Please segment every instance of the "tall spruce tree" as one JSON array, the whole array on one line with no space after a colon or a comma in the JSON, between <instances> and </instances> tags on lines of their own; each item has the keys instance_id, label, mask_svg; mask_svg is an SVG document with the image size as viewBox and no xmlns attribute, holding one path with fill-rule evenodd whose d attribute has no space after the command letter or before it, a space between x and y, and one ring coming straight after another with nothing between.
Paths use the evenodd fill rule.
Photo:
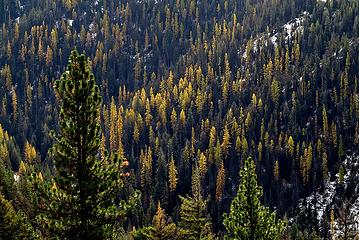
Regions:
<instances>
[{"instance_id":1,"label":"tall spruce tree","mask_svg":"<svg viewBox=\"0 0 359 240\"><path fill-rule=\"evenodd\" d=\"M55 143L50 152L53 157L55 169L55 176L51 182L45 182L39 173L35 179L35 186L40 194L40 212L38 219L42 226L47 230L51 238L68 239L107 239L112 237L114 226L127 212L133 202L119 201L118 196L124 184L121 178L121 162L116 155L106 153L104 158L98 158L101 140L101 130L98 122L99 108L102 100L98 87L95 82L94 76L89 70L85 56L72 51L67 69L60 79L55 82L55 90L61 104L60 115L60 134L50 133L54 137Z\"/></svg>"},{"instance_id":2,"label":"tall spruce tree","mask_svg":"<svg viewBox=\"0 0 359 240\"><path fill-rule=\"evenodd\" d=\"M226 229L225 239L238 240L272 240L279 239L286 225L284 221L277 219L276 214L270 211L270 209L262 205L260 201L263 193L262 187L258 185L257 176L255 170L255 163L251 158L245 159L244 166L240 172L240 177L241 177L239 189L237 195L232 202L231 205L229 214L224 213L224 221L223 223Z\"/></svg>"}]
</instances>

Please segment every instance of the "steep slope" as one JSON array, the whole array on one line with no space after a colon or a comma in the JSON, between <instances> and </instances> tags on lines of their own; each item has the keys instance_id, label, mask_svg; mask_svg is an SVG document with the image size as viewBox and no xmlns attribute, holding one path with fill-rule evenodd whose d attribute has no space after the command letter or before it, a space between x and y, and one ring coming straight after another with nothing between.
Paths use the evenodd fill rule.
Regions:
<instances>
[{"instance_id":1,"label":"steep slope","mask_svg":"<svg viewBox=\"0 0 359 240\"><path fill-rule=\"evenodd\" d=\"M229 204L235 195L239 181L238 172L243 160L251 155L256 162L259 178L264 188L264 202L277 210L281 214L294 218L299 200L308 196L319 187L329 183L344 160L346 151L357 151L359 142L359 91L358 86L359 68L359 7L357 1L339 0L324 2L312 0L294 0L272 1L263 0L219 1L210 0L154 1L59 1L20 1L16 4L12 1L1 1L6 4L0 8L2 27L0 31L0 101L0 121L16 139L23 153L28 139L40 154L42 162L37 167L44 169L52 169L51 158L46 152L51 144L49 129L57 129L58 115L57 98L53 91L53 83L63 71L70 51L74 48L87 54L104 99L100 120L103 131L102 148L115 152L128 159L130 172L129 189L140 189L143 194L141 205L129 222L135 226L148 224L154 215L157 202L177 221L179 196L190 193L192 170L196 165L201 168L202 193L207 199L215 231L222 230L222 213L228 211ZM323 210L322 217L328 219Z\"/></svg>"},{"instance_id":2,"label":"steep slope","mask_svg":"<svg viewBox=\"0 0 359 240\"><path fill-rule=\"evenodd\" d=\"M343 237L346 227L352 236L356 236L359 231L359 188L358 184L359 178L359 156L356 154L349 154L342 163L343 171L332 176L324 183L324 185L316 190L304 199L300 199L296 212L296 217L290 220L293 223L297 223L301 221L305 221L308 228L313 228L322 233L322 236L326 236Z\"/></svg>"}]
</instances>

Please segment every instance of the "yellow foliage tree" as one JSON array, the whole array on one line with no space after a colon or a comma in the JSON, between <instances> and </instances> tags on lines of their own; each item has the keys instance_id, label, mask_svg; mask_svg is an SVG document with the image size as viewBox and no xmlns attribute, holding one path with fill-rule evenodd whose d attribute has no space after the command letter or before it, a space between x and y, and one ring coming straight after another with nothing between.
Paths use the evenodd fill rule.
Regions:
<instances>
[{"instance_id":1,"label":"yellow foliage tree","mask_svg":"<svg viewBox=\"0 0 359 240\"><path fill-rule=\"evenodd\" d=\"M207 159L204 153L199 153L199 160L198 162L199 170L201 178L202 180L207 172Z\"/></svg>"},{"instance_id":2,"label":"yellow foliage tree","mask_svg":"<svg viewBox=\"0 0 359 240\"><path fill-rule=\"evenodd\" d=\"M223 161L222 161L219 168L216 181L216 199L217 201L221 201L224 189L225 184L226 172L225 170Z\"/></svg>"},{"instance_id":3,"label":"yellow foliage tree","mask_svg":"<svg viewBox=\"0 0 359 240\"><path fill-rule=\"evenodd\" d=\"M224 157L227 158L228 154L229 154L229 150L231 145L230 140L230 136L229 131L227 127L227 124L224 129L224 131L221 147L223 149L221 149Z\"/></svg>"},{"instance_id":4,"label":"yellow foliage tree","mask_svg":"<svg viewBox=\"0 0 359 240\"><path fill-rule=\"evenodd\" d=\"M280 179L279 178L280 172L279 167L279 163L277 159L274 164L274 168L273 173L276 180Z\"/></svg>"},{"instance_id":5,"label":"yellow foliage tree","mask_svg":"<svg viewBox=\"0 0 359 240\"><path fill-rule=\"evenodd\" d=\"M27 163L33 164L35 159L36 159L37 156L35 148L27 141L26 140L24 151L24 159L25 159Z\"/></svg>"},{"instance_id":6,"label":"yellow foliage tree","mask_svg":"<svg viewBox=\"0 0 359 240\"><path fill-rule=\"evenodd\" d=\"M176 190L177 183L178 181L177 170L173 157L169 163L168 168L168 174L169 188L170 192L172 192Z\"/></svg>"},{"instance_id":7,"label":"yellow foliage tree","mask_svg":"<svg viewBox=\"0 0 359 240\"><path fill-rule=\"evenodd\" d=\"M291 135L288 139L288 141L287 145L288 151L291 157L295 156L294 155L295 148L295 144L293 139Z\"/></svg>"}]
</instances>

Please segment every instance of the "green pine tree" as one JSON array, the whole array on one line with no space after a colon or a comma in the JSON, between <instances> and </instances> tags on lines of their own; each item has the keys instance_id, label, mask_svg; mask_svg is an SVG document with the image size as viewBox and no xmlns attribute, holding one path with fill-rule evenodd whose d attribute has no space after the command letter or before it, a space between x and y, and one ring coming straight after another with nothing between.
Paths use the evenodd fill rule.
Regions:
<instances>
[{"instance_id":1,"label":"green pine tree","mask_svg":"<svg viewBox=\"0 0 359 240\"><path fill-rule=\"evenodd\" d=\"M0 161L0 193L4 194L7 199L11 199L14 195L14 180L12 171L4 164L6 164L1 158Z\"/></svg>"},{"instance_id":2,"label":"green pine tree","mask_svg":"<svg viewBox=\"0 0 359 240\"><path fill-rule=\"evenodd\" d=\"M344 183L345 170L342 164L339 169L339 184L343 185Z\"/></svg>"},{"instance_id":3,"label":"green pine tree","mask_svg":"<svg viewBox=\"0 0 359 240\"><path fill-rule=\"evenodd\" d=\"M263 193L262 187L258 185L257 177L255 171L255 163L251 158L245 159L244 166L240 172L240 177L241 177L239 189L237 195L232 202L231 205L229 214L224 214L224 225L226 229L225 239L238 240L272 240L279 239L286 225L284 221L277 219L276 214L261 204L260 200Z\"/></svg>"},{"instance_id":4,"label":"green pine tree","mask_svg":"<svg viewBox=\"0 0 359 240\"><path fill-rule=\"evenodd\" d=\"M198 166L193 170L192 181L192 196L183 197L179 196L182 202L180 208L180 220L179 225L183 230L187 240L199 240L201 239L205 240L215 239L211 231L211 222L207 214L207 201L203 197L201 191L201 178Z\"/></svg>"},{"instance_id":5,"label":"green pine tree","mask_svg":"<svg viewBox=\"0 0 359 240\"><path fill-rule=\"evenodd\" d=\"M72 51L67 69L60 79L55 82L55 90L61 103L60 118L60 134L51 133L56 142L50 152L54 159L55 173L53 181L44 181L40 173L34 178L35 188L39 191L40 199L40 213L37 218L42 227L48 230L49 237L63 239L108 239L113 235L114 227L125 215L134 202L135 198L128 202L117 199L124 184L121 178L121 162L116 155L112 154L100 159L98 155L101 142L101 130L98 122L99 108L102 100L98 87L95 82L94 76L89 70L85 56Z\"/></svg>"},{"instance_id":6,"label":"green pine tree","mask_svg":"<svg viewBox=\"0 0 359 240\"><path fill-rule=\"evenodd\" d=\"M40 239L29 222L27 220L23 213L15 211L10 201L7 201L1 193L0 195L0 239L14 240L21 239Z\"/></svg>"}]
</instances>

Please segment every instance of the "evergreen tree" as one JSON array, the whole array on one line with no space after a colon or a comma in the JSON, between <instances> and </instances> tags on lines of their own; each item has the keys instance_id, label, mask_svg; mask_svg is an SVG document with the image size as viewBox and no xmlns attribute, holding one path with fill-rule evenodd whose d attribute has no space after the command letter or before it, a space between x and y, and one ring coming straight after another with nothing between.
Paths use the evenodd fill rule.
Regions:
<instances>
[{"instance_id":1,"label":"evergreen tree","mask_svg":"<svg viewBox=\"0 0 359 240\"><path fill-rule=\"evenodd\" d=\"M6 164L0 156L0 194L4 194L7 199L10 199L14 193L14 180L12 171L6 166ZM6 146L1 146L1 143L0 145L0 155L1 155L3 151L7 151Z\"/></svg>"},{"instance_id":2,"label":"evergreen tree","mask_svg":"<svg viewBox=\"0 0 359 240\"><path fill-rule=\"evenodd\" d=\"M55 82L55 89L61 103L60 118L60 134L56 135L52 133L56 142L51 150L56 172L52 182L44 182L40 177L33 177L35 186L40 195L40 213L38 219L41 226L48 230L51 237L63 239L106 239L112 236L113 225L125 215L131 204L124 201L116 201L124 184L121 178L121 162L116 155L107 155L102 159L97 158L101 142L101 133L98 121L99 109L101 102L100 92L93 75L89 70L85 56L73 51L70 57L67 70L60 79Z\"/></svg>"},{"instance_id":3,"label":"evergreen tree","mask_svg":"<svg viewBox=\"0 0 359 240\"><path fill-rule=\"evenodd\" d=\"M347 240L352 239L356 239L358 232L357 226L358 222L354 219L356 218L355 213L350 210L354 208L353 207L349 200L345 199L341 207L338 212L338 216L337 220L338 224L338 230L339 239Z\"/></svg>"},{"instance_id":4,"label":"evergreen tree","mask_svg":"<svg viewBox=\"0 0 359 240\"><path fill-rule=\"evenodd\" d=\"M35 232L33 228L27 220L25 216L20 212L15 212L14 208L10 202L6 200L2 194L0 194L0 239L12 240L19 239L40 239L38 235Z\"/></svg>"},{"instance_id":5,"label":"evergreen tree","mask_svg":"<svg viewBox=\"0 0 359 240\"><path fill-rule=\"evenodd\" d=\"M182 203L180 207L180 219L179 226L183 229L186 239L193 240L208 240L214 238L211 232L211 223L207 215L207 201L203 199L201 191L201 178L198 166L193 170L192 181L192 196L182 197L180 196Z\"/></svg>"},{"instance_id":6,"label":"evergreen tree","mask_svg":"<svg viewBox=\"0 0 359 240\"><path fill-rule=\"evenodd\" d=\"M342 164L339 169L339 184L343 185L344 183L345 170Z\"/></svg>"},{"instance_id":7,"label":"evergreen tree","mask_svg":"<svg viewBox=\"0 0 359 240\"><path fill-rule=\"evenodd\" d=\"M257 177L255 171L255 163L251 158L245 159L244 166L240 172L241 181L237 195L232 202L231 205L229 214L224 214L224 225L226 229L225 239L240 240L270 240L279 239L286 225L284 221L277 219L276 214L261 204L260 200L263 193L262 187L258 185Z\"/></svg>"}]
</instances>

